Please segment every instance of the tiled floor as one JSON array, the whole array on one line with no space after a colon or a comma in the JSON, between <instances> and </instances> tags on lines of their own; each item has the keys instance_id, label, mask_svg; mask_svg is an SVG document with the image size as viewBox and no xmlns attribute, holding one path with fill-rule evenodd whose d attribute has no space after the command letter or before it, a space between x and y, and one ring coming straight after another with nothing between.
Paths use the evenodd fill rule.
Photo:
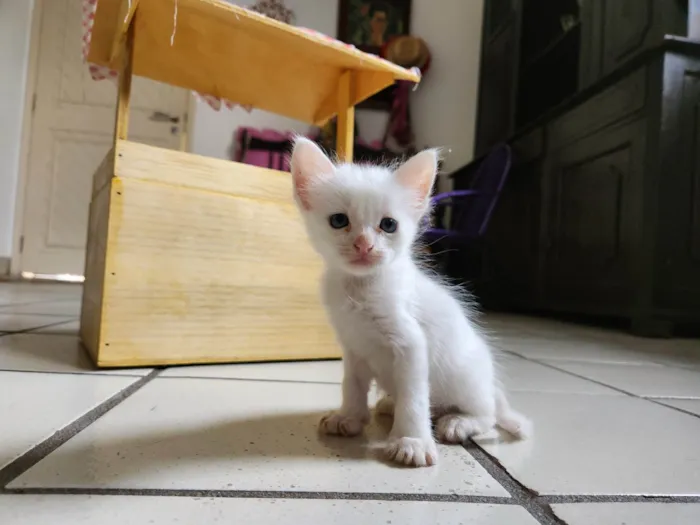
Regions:
<instances>
[{"instance_id":1,"label":"tiled floor","mask_svg":"<svg viewBox=\"0 0 700 525\"><path fill-rule=\"evenodd\" d=\"M312 523L365 524L458 524L515 525L558 524L697 525L700 521L700 340L651 340L543 319L488 314L483 320L501 354L499 362L513 405L534 419L535 436L525 443L484 437L461 447L441 446L439 466L415 470L394 467L376 459L368 444L386 434L387 421L375 420L362 439L347 440L318 437L316 423L322 413L339 405L342 373L340 362L233 365L95 371L79 345L76 333L80 288L67 285L0 284L0 524L147 523L238 523L288 525Z\"/></svg>"}]
</instances>

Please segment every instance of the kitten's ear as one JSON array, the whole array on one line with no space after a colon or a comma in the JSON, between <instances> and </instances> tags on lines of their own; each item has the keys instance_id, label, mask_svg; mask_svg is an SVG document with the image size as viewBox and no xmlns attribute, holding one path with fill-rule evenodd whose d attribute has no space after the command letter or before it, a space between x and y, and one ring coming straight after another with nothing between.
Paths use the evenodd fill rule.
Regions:
<instances>
[{"instance_id":1,"label":"kitten's ear","mask_svg":"<svg viewBox=\"0 0 700 525\"><path fill-rule=\"evenodd\" d=\"M416 195L417 199L416 204L419 208L423 208L427 202L437 173L439 158L439 150L435 148L425 150L415 155L398 168L395 173L395 177L400 184L412 190Z\"/></svg>"},{"instance_id":2,"label":"kitten's ear","mask_svg":"<svg viewBox=\"0 0 700 525\"><path fill-rule=\"evenodd\" d=\"M333 164L330 160L316 143L304 137L296 137L290 163L295 196L300 204L305 210L310 210L310 205L307 192L309 183L315 179L326 177L335 173L335 168Z\"/></svg>"}]
</instances>

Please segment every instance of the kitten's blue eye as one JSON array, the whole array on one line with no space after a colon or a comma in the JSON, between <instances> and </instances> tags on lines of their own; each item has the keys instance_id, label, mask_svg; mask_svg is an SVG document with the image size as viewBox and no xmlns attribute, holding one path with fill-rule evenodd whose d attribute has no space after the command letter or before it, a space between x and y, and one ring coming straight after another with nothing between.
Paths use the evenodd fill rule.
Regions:
<instances>
[{"instance_id":1,"label":"kitten's blue eye","mask_svg":"<svg viewBox=\"0 0 700 525\"><path fill-rule=\"evenodd\" d=\"M347 227L349 224L349 219L347 215L342 213L338 213L330 216L329 221L330 226L335 229L341 229Z\"/></svg>"},{"instance_id":2,"label":"kitten's blue eye","mask_svg":"<svg viewBox=\"0 0 700 525\"><path fill-rule=\"evenodd\" d=\"M384 217L380 222L380 229L387 233L392 233L396 232L398 224L396 220L392 218L388 217Z\"/></svg>"}]
</instances>

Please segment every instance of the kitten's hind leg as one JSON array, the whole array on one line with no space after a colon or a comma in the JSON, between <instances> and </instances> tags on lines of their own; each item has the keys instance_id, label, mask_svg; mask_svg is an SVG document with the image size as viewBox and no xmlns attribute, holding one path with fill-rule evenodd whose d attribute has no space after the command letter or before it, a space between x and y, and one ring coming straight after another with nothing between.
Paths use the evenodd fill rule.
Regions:
<instances>
[{"instance_id":1,"label":"kitten's hind leg","mask_svg":"<svg viewBox=\"0 0 700 525\"><path fill-rule=\"evenodd\" d=\"M497 415L493 384L468 375L454 382L447 396L441 401L450 408L437 418L435 429L436 436L439 441L446 443L462 443L470 437L490 432L496 424Z\"/></svg>"},{"instance_id":2,"label":"kitten's hind leg","mask_svg":"<svg viewBox=\"0 0 700 525\"><path fill-rule=\"evenodd\" d=\"M442 416L437 420L435 430L437 439L443 443L460 444L467 440L470 436L484 434L492 430L495 424L495 417L491 416L476 417L458 413L450 413Z\"/></svg>"}]
</instances>

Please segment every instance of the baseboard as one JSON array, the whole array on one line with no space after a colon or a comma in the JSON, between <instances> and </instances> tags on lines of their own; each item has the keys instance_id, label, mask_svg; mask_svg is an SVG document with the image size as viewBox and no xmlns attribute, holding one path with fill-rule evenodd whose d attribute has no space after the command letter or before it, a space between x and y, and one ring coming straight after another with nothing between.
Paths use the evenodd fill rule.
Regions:
<instances>
[{"instance_id":1,"label":"baseboard","mask_svg":"<svg viewBox=\"0 0 700 525\"><path fill-rule=\"evenodd\" d=\"M10 272L11 264L11 258L7 257L0 257L0 278L3 277L9 276Z\"/></svg>"}]
</instances>

